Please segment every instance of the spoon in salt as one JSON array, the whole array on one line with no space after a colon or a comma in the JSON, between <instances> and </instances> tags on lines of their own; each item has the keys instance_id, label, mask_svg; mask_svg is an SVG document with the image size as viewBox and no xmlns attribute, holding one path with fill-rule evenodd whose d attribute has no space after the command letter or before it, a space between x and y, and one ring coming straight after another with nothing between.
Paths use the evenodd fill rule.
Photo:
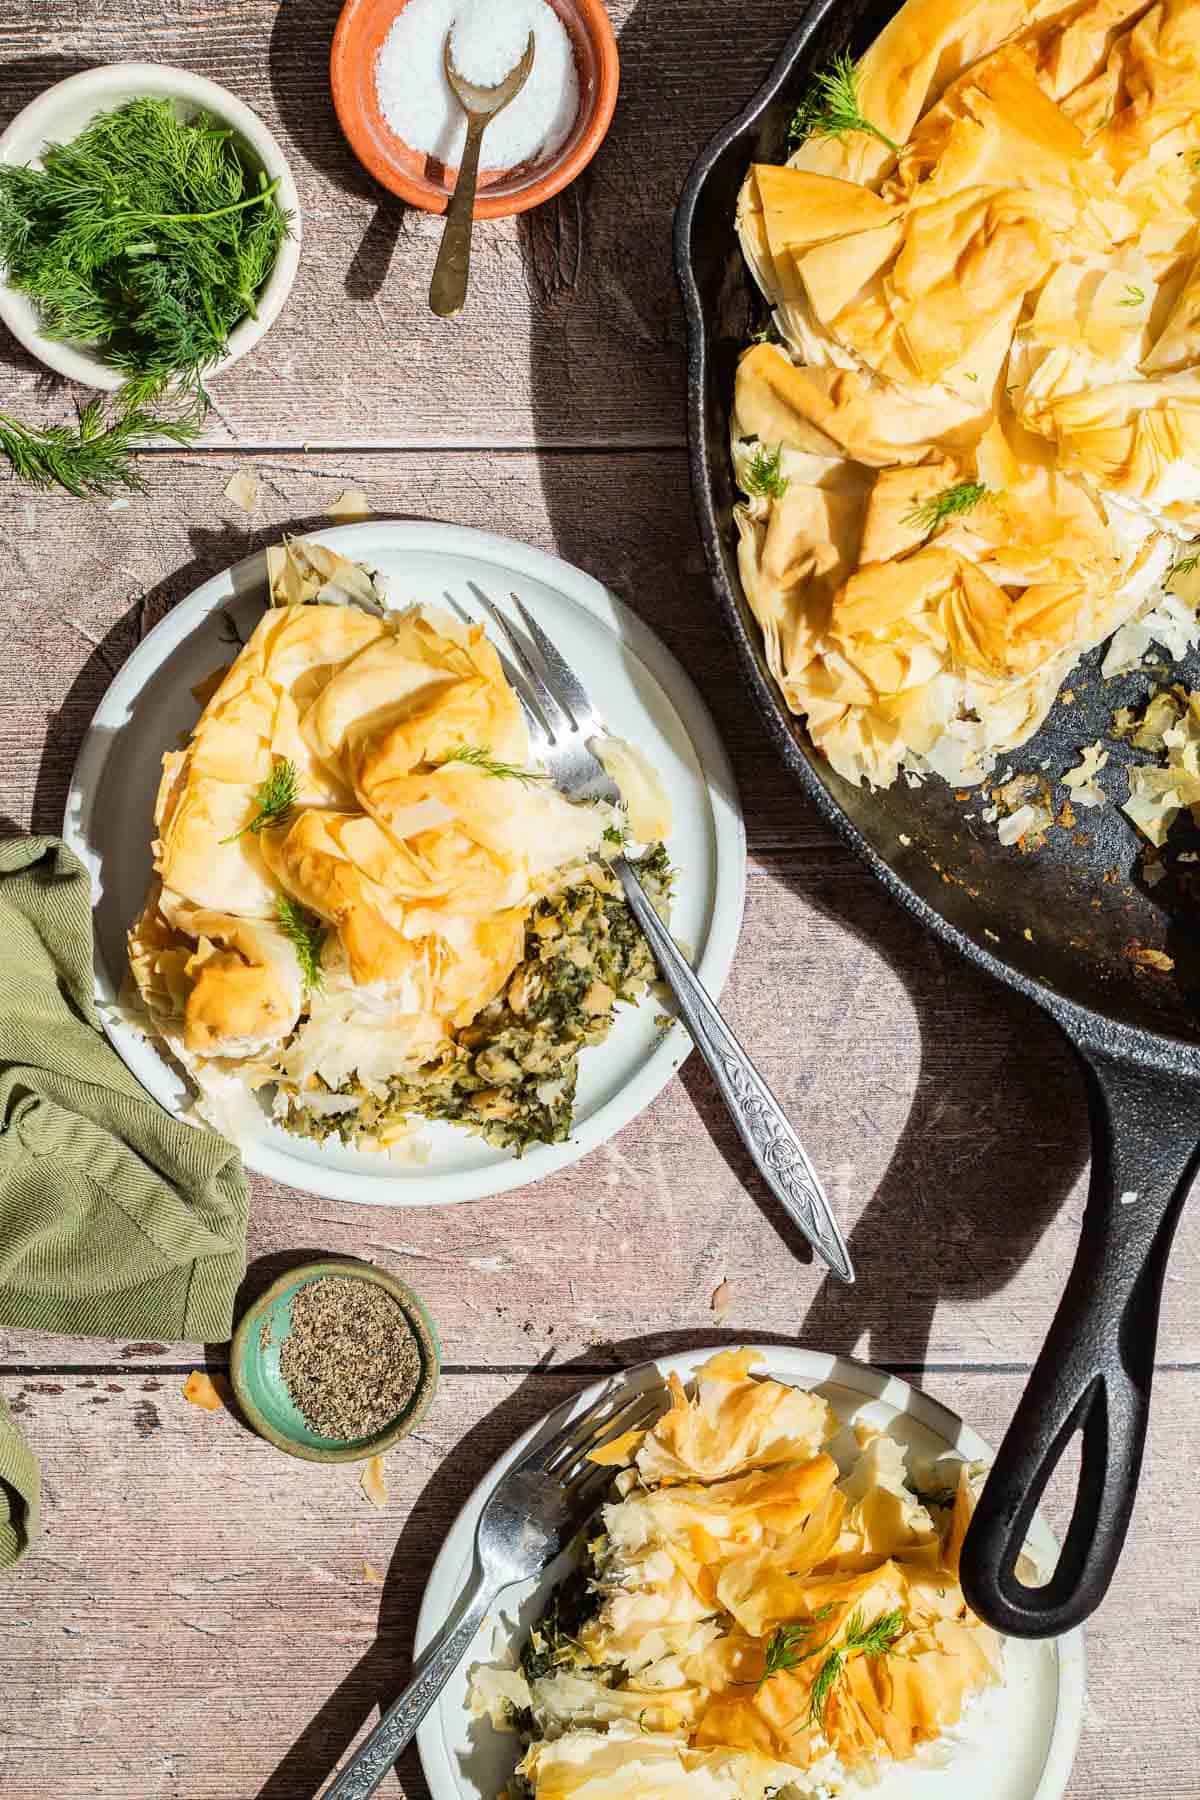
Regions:
<instances>
[{"instance_id":1,"label":"spoon in salt","mask_svg":"<svg viewBox=\"0 0 1200 1800\"><path fill-rule=\"evenodd\" d=\"M456 185L447 208L445 227L430 288L429 302L433 312L440 317L451 317L462 309L467 293L475 196L483 133L488 123L518 95L534 65L535 35L530 31L524 54L498 85L482 87L465 79L453 65L452 27L445 40L443 58L447 81L467 116L468 128Z\"/></svg>"}]
</instances>

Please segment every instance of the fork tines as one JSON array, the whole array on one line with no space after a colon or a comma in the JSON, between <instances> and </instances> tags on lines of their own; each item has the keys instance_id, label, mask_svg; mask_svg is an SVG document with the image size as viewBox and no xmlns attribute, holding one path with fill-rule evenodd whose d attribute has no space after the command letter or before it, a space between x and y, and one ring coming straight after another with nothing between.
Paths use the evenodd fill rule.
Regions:
<instances>
[{"instance_id":1,"label":"fork tines","mask_svg":"<svg viewBox=\"0 0 1200 1800\"><path fill-rule=\"evenodd\" d=\"M527 710L532 710L545 734L554 745L601 735L604 729L581 683L516 593L510 596L519 613L528 642L486 593L474 581L466 584L502 634L520 672L518 681L506 667L506 673Z\"/></svg>"},{"instance_id":2,"label":"fork tines","mask_svg":"<svg viewBox=\"0 0 1200 1800\"><path fill-rule=\"evenodd\" d=\"M548 1442L533 1447L520 1466L550 1475L565 1489L580 1487L597 1488L613 1477L615 1471L611 1466L591 1464L588 1459L591 1454L625 1432L648 1429L663 1413L665 1395L662 1389L640 1390L615 1404L621 1389L608 1389L586 1412L571 1420Z\"/></svg>"}]
</instances>

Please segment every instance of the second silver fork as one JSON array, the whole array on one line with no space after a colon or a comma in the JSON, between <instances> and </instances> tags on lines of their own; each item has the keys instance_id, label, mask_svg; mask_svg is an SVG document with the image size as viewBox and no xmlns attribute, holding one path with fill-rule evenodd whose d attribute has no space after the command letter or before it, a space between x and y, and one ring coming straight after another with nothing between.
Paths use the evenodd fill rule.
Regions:
<instances>
[{"instance_id":1,"label":"second silver fork","mask_svg":"<svg viewBox=\"0 0 1200 1800\"><path fill-rule=\"evenodd\" d=\"M782 1109L658 915L627 856L619 852L608 859L632 911L676 1000L681 1018L709 1069L742 1139L765 1183L832 1271L847 1284L856 1280L850 1256L817 1174ZM524 630L519 630L474 582L468 587L500 631L507 646L506 673L526 712L535 746L557 787L571 800L620 802L620 793L592 748L609 733L582 683L517 595L511 596Z\"/></svg>"},{"instance_id":2,"label":"second silver fork","mask_svg":"<svg viewBox=\"0 0 1200 1800\"><path fill-rule=\"evenodd\" d=\"M628 1431L648 1428L661 1414L666 1400L663 1387L625 1389L618 1379L584 1412L571 1416L577 1400L567 1401L545 1421L540 1436L498 1481L477 1522L473 1574L456 1611L425 1650L407 1688L326 1790L323 1800L367 1800L406 1747L470 1647L492 1604L508 1587L541 1574L590 1517L613 1480L614 1468L589 1463L589 1454Z\"/></svg>"}]
</instances>

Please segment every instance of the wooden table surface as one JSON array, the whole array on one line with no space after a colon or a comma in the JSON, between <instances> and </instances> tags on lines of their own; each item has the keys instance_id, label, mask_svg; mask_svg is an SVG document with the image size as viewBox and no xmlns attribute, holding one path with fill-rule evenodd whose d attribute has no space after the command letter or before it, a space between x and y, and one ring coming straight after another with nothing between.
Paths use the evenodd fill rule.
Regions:
<instances>
[{"instance_id":1,"label":"wooden table surface","mask_svg":"<svg viewBox=\"0 0 1200 1800\"><path fill-rule=\"evenodd\" d=\"M258 351L219 382L204 448L154 458L149 496L115 508L0 489L0 823L56 831L77 746L100 696L139 638L202 579L287 529L311 527L342 488L363 486L378 514L438 518L510 533L580 564L627 598L695 672L727 740L742 788L750 840L749 907L727 1006L826 1176L861 1278L852 1292L821 1278L755 1182L705 1072L690 1064L641 1119L570 1172L496 1200L449 1210L365 1210L255 1180L249 1242L255 1284L306 1248L371 1256L418 1288L438 1321L447 1357L441 1390L422 1429L389 1459L390 1504L377 1512L360 1495L354 1473L284 1460L225 1412L211 1417L182 1402L180 1385L205 1348L0 1334L0 1388L27 1430L45 1473L45 1531L34 1555L0 1586L0 1792L14 1800L305 1800L405 1679L419 1594L446 1527L468 1492L515 1433L587 1378L666 1350L754 1337L849 1353L905 1373L997 1441L1053 1312L1080 1225L1087 1159L1083 1095L1070 1055L1045 1019L928 939L882 894L784 776L746 702L712 601L690 515L683 433L682 325L669 263L671 209L693 154L762 79L795 19L795 0L614 0L624 76L614 129L586 177L540 212L478 231L470 307L457 323L432 320L424 300L441 225L384 195L348 155L332 113L324 71L339 0L1 0L0 125L50 82L98 60L157 59L215 76L263 114L291 156L304 208L304 258L290 305ZM1072 1796L1200 1796L1200 1607L1193 1470L1200 1456L1200 1324L1192 1301L1200 1244L1196 1211L1184 1216L1166 1293L1152 1429L1132 1536L1108 1601L1088 1632L1089 1700ZM22 414L61 417L72 397L5 339L5 405ZM262 505L249 517L223 496L238 468L262 478ZM427 1793L414 1755L384 1792Z\"/></svg>"}]
</instances>

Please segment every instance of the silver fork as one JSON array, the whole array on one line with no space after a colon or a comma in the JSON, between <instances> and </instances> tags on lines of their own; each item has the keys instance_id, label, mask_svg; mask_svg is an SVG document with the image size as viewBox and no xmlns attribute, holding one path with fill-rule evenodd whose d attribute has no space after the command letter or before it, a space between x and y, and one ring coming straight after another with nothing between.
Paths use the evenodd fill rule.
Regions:
<instances>
[{"instance_id":1,"label":"silver fork","mask_svg":"<svg viewBox=\"0 0 1200 1800\"><path fill-rule=\"evenodd\" d=\"M570 1417L577 1400L568 1400L547 1419L537 1442L505 1473L488 1500L477 1524L472 1579L453 1614L424 1652L409 1685L329 1787L323 1800L367 1800L402 1753L471 1645L491 1605L510 1586L541 1574L590 1517L615 1470L588 1463L588 1454L622 1432L650 1426L665 1409L664 1389L640 1390L622 1399L620 1383L614 1383L582 1415Z\"/></svg>"},{"instance_id":2,"label":"silver fork","mask_svg":"<svg viewBox=\"0 0 1200 1800\"><path fill-rule=\"evenodd\" d=\"M856 1280L850 1256L816 1172L780 1106L659 917L626 856L620 852L609 859L630 907L676 1000L681 1017L710 1070L738 1130L764 1181L830 1269L848 1284ZM590 746L608 733L582 683L518 597L511 595L525 630L521 634L481 588L467 584L502 634L512 656L505 659L506 673L524 707L535 749L558 787L569 799L620 802L619 791Z\"/></svg>"}]
</instances>

